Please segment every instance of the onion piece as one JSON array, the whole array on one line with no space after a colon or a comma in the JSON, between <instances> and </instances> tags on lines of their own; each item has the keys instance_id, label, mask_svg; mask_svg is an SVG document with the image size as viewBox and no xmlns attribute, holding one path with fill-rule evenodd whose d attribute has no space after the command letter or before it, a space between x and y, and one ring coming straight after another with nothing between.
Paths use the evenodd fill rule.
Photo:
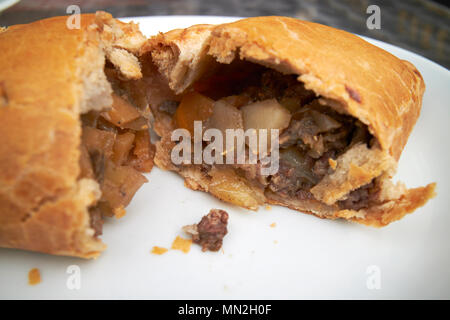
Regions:
<instances>
[{"instance_id":1,"label":"onion piece","mask_svg":"<svg viewBox=\"0 0 450 320\"><path fill-rule=\"evenodd\" d=\"M294 169L293 174L297 179L305 179L314 185L317 184L318 181L312 171L312 166L313 164L310 158L302 153L295 147L291 147L286 149L282 149L280 152L280 162L282 161L290 167Z\"/></svg>"},{"instance_id":2,"label":"onion piece","mask_svg":"<svg viewBox=\"0 0 450 320\"><path fill-rule=\"evenodd\" d=\"M264 194L259 189L252 186L246 182L244 178L240 177L232 168L226 167L221 167L219 168L215 166L208 174L212 177L209 187L209 192L218 198L224 201L252 210L257 210L259 206L264 203Z\"/></svg>"},{"instance_id":3,"label":"onion piece","mask_svg":"<svg viewBox=\"0 0 450 320\"><path fill-rule=\"evenodd\" d=\"M82 134L82 142L86 147L90 154L91 152L97 151L104 154L106 157L110 157L113 152L113 147L116 135L115 133L94 128L90 127L83 127Z\"/></svg>"},{"instance_id":4,"label":"onion piece","mask_svg":"<svg viewBox=\"0 0 450 320\"><path fill-rule=\"evenodd\" d=\"M132 105L127 101L119 96L113 93L112 95L113 101L111 108L111 110L107 111L101 113L101 116L111 123L119 127L123 127L124 124L132 121L140 117L139 111Z\"/></svg>"},{"instance_id":5,"label":"onion piece","mask_svg":"<svg viewBox=\"0 0 450 320\"><path fill-rule=\"evenodd\" d=\"M127 123L123 124L122 129L129 129L137 131L144 130L148 129L148 120L142 116L140 116L140 117L134 120Z\"/></svg>"},{"instance_id":6,"label":"onion piece","mask_svg":"<svg viewBox=\"0 0 450 320\"><path fill-rule=\"evenodd\" d=\"M338 128L341 127L341 123L340 123L331 117L323 113L313 110L310 111L312 117L317 125L319 129L319 133L324 132L330 131Z\"/></svg>"},{"instance_id":7,"label":"onion piece","mask_svg":"<svg viewBox=\"0 0 450 320\"><path fill-rule=\"evenodd\" d=\"M80 167L80 173L79 178L86 178L95 179L91 158L87 149L85 145L81 143L80 150L80 157L79 161Z\"/></svg>"},{"instance_id":8,"label":"onion piece","mask_svg":"<svg viewBox=\"0 0 450 320\"><path fill-rule=\"evenodd\" d=\"M117 165L122 165L127 159L129 155L130 151L133 147L133 142L135 138L134 134L130 132L124 132L126 133L116 135L116 139L113 148L113 152L114 152L111 158L113 162Z\"/></svg>"},{"instance_id":9,"label":"onion piece","mask_svg":"<svg viewBox=\"0 0 450 320\"><path fill-rule=\"evenodd\" d=\"M101 186L102 196L101 201L107 202L112 209L114 209L127 206L136 192L147 180L143 175L133 168L129 166L117 166L110 160L106 158L104 178Z\"/></svg>"},{"instance_id":10,"label":"onion piece","mask_svg":"<svg viewBox=\"0 0 450 320\"><path fill-rule=\"evenodd\" d=\"M287 109L292 113L294 113L299 109L301 108L302 104L301 105L301 100L297 97L284 97L280 100L280 104Z\"/></svg>"},{"instance_id":11,"label":"onion piece","mask_svg":"<svg viewBox=\"0 0 450 320\"><path fill-rule=\"evenodd\" d=\"M221 100L226 102L237 108L241 108L241 107L246 105L250 103L248 102L251 102L251 98L249 96L245 95L231 95L233 96L229 96L222 99Z\"/></svg>"},{"instance_id":12,"label":"onion piece","mask_svg":"<svg viewBox=\"0 0 450 320\"><path fill-rule=\"evenodd\" d=\"M153 166L153 159L155 152L155 147L150 141L150 135L148 130L137 131L135 137L134 144L135 146L133 150L129 162L126 164L133 167L137 170L141 172L150 172Z\"/></svg>"}]
</instances>

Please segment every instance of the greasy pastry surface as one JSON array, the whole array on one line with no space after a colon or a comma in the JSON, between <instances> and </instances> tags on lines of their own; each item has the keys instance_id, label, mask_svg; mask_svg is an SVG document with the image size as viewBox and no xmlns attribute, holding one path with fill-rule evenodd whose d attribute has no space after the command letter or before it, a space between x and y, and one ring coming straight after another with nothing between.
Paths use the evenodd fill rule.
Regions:
<instances>
[{"instance_id":1,"label":"greasy pastry surface","mask_svg":"<svg viewBox=\"0 0 450 320\"><path fill-rule=\"evenodd\" d=\"M104 45L105 41L116 41L116 48L125 48L129 51L137 51L144 38L137 30L137 26L124 24L113 19L109 14L100 13L96 15L81 15L81 29L68 30L66 26L66 17L56 17L24 25L13 26L0 33L0 183L0 246L30 250L60 255L67 255L88 258L95 257L107 247L95 235L91 227L88 207L94 205L101 195L98 183L92 179L80 179L80 154L81 128L80 113L93 109L99 110L111 105L111 89L103 72L105 60ZM120 29L121 37L110 39L115 29ZM102 42L99 35L107 39Z\"/></svg>"},{"instance_id":2,"label":"greasy pastry surface","mask_svg":"<svg viewBox=\"0 0 450 320\"><path fill-rule=\"evenodd\" d=\"M312 90L324 103L340 113L350 115L365 124L377 143L369 150L374 154L367 163L365 156L345 157L338 159L335 174L329 174L312 191L316 199L301 200L281 198L276 193L266 192L264 202L275 203L328 218L344 218L375 226L382 226L399 219L423 204L434 195L434 183L422 188L408 190L401 184L394 185L388 180L395 171L397 162L420 112L425 85L420 74L413 65L386 52L349 33L318 24L282 17L257 17L217 26L200 25L181 30L175 30L154 37L148 41L141 51L142 55L153 61L161 76L160 85L165 81L172 91L169 100L189 90L216 61L225 64L241 59L274 69L284 74L296 74L307 90ZM208 191L214 194L214 186L198 167L180 168L173 165L170 160L170 151L174 144L170 140L170 132L175 128L169 118L155 110L155 129L162 138L158 144L155 162L162 168L178 171L185 179L185 184L192 189ZM347 209L343 210L334 204L351 191L370 183L375 178L379 178L383 188L380 194L380 203L360 210ZM257 201L243 207L254 209L262 202ZM256 199L260 198L260 189L249 192ZM156 99L155 104L165 99ZM167 92L167 88L159 90Z\"/></svg>"}]
</instances>

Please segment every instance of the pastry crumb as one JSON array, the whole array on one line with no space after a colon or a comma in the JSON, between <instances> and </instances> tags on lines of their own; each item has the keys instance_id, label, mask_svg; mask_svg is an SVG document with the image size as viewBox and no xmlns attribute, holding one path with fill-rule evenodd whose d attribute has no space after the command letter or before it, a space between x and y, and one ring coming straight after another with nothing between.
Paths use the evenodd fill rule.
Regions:
<instances>
[{"instance_id":1,"label":"pastry crumb","mask_svg":"<svg viewBox=\"0 0 450 320\"><path fill-rule=\"evenodd\" d=\"M332 169L335 170L337 166L337 161L333 160L335 159L329 158L328 161L329 164Z\"/></svg>"},{"instance_id":2,"label":"pastry crumb","mask_svg":"<svg viewBox=\"0 0 450 320\"><path fill-rule=\"evenodd\" d=\"M226 211L218 209L211 209L209 213L202 217L201 221L197 224L184 226L183 230L192 237L192 241L202 247L202 251L219 251L222 247L222 253L224 253L222 246L224 237L227 233L228 214Z\"/></svg>"},{"instance_id":3,"label":"pastry crumb","mask_svg":"<svg viewBox=\"0 0 450 320\"><path fill-rule=\"evenodd\" d=\"M113 212L114 212L115 218L119 219L126 215L126 211L123 206L119 206L121 207L115 208Z\"/></svg>"},{"instance_id":4,"label":"pastry crumb","mask_svg":"<svg viewBox=\"0 0 450 320\"><path fill-rule=\"evenodd\" d=\"M167 252L169 250L166 248L156 246L155 245L152 249L151 253L153 253L151 254L161 255Z\"/></svg>"},{"instance_id":5,"label":"pastry crumb","mask_svg":"<svg viewBox=\"0 0 450 320\"><path fill-rule=\"evenodd\" d=\"M271 229L272 228L276 227L276 223L274 222L270 224Z\"/></svg>"},{"instance_id":6,"label":"pastry crumb","mask_svg":"<svg viewBox=\"0 0 450 320\"><path fill-rule=\"evenodd\" d=\"M33 286L38 284L41 282L41 278L40 271L38 268L34 268L30 270L28 274L28 284Z\"/></svg>"},{"instance_id":7,"label":"pastry crumb","mask_svg":"<svg viewBox=\"0 0 450 320\"><path fill-rule=\"evenodd\" d=\"M175 240L174 240L172 244L171 249L178 250L183 251L181 252L187 253L190 251L191 243L192 245L192 240L188 239L185 239L181 237L177 236Z\"/></svg>"},{"instance_id":8,"label":"pastry crumb","mask_svg":"<svg viewBox=\"0 0 450 320\"><path fill-rule=\"evenodd\" d=\"M266 210L270 210L273 208L269 205L266 205L265 208Z\"/></svg>"}]
</instances>

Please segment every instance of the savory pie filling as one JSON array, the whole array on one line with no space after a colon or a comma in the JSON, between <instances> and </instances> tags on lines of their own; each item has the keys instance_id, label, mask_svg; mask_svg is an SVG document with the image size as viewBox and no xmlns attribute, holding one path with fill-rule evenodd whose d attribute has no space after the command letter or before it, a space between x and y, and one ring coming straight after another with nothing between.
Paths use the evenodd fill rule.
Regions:
<instances>
[{"instance_id":1,"label":"savory pie filling","mask_svg":"<svg viewBox=\"0 0 450 320\"><path fill-rule=\"evenodd\" d=\"M90 208L91 226L95 231L96 236L102 233L103 216L110 216L122 217L125 212L124 208L128 205L136 192L147 180L141 173L150 171L153 166L154 147L150 142L148 123L149 110L145 92L145 87L142 80L123 80L118 72L112 66L107 63L105 73L113 89L113 103L110 109L102 112L92 111L82 115L82 138L80 164L81 169L80 178L89 178L94 179L99 183L102 194L101 198L95 207Z\"/></svg>"},{"instance_id":2,"label":"savory pie filling","mask_svg":"<svg viewBox=\"0 0 450 320\"><path fill-rule=\"evenodd\" d=\"M236 174L255 185L262 186L265 191L271 191L290 199L315 199L310 191L326 175L333 172L338 157L357 144L366 144L369 148L375 141L364 124L352 116L338 112L326 105L326 100L305 88L303 83L299 82L296 75L285 75L277 71L244 61L238 61L227 65L222 65L195 83L190 91L184 94L179 101L166 101L158 106L158 111L171 115L175 127L188 129L192 134L194 120L202 120L204 128L216 128L224 132L225 129L279 129L279 146L280 155L278 172L268 176L262 176L259 170L262 164L202 165L202 173L213 179L218 175L214 167L229 167L223 172L230 172L230 166L234 172L229 174L230 180ZM351 192L346 199L336 203L340 209L352 209L357 210L367 207L376 194L377 188L375 180L369 184ZM230 189L237 186L229 183ZM227 188L226 182L220 188ZM208 142L203 142L204 148Z\"/></svg>"}]
</instances>

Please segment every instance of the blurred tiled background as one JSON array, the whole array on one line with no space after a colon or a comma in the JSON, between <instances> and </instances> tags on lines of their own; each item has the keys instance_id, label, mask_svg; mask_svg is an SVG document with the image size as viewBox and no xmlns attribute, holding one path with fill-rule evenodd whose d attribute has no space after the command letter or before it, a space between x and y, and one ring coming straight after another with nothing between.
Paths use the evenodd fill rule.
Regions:
<instances>
[{"instance_id":1,"label":"blurred tiled background","mask_svg":"<svg viewBox=\"0 0 450 320\"><path fill-rule=\"evenodd\" d=\"M117 17L156 15L210 15L233 16L286 15L317 22L381 40L404 48L422 55L448 68L450 67L450 43L449 38L450 22L450 11L443 0L340 0L190 0L79 0L23 0L0 13L0 25L9 25L30 22L47 17L66 14L66 8L73 4L80 6L82 12L94 12L98 10L105 10ZM381 10L381 30L370 30L366 27L367 7L372 4L377 4Z\"/></svg>"}]
</instances>

